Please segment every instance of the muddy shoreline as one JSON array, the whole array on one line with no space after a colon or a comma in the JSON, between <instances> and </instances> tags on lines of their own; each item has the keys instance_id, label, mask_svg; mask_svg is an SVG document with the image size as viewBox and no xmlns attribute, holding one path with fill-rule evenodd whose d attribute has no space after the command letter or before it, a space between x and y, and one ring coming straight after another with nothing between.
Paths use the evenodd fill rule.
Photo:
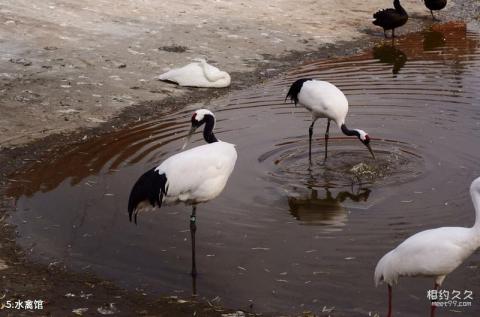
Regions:
<instances>
[{"instance_id":1,"label":"muddy shoreline","mask_svg":"<svg viewBox=\"0 0 480 317\"><path fill-rule=\"evenodd\" d=\"M0 224L3 229L0 233L0 257L8 268L1 270L2 284L0 291L0 303L9 300L41 299L45 301L45 309L34 314L57 316L70 314L75 308L89 308L85 315L98 315L97 308L114 303L118 311L115 315L123 316L143 315L150 316L190 316L194 315L199 316L221 316L223 309L201 299L188 299L186 304L174 298L156 298L140 291L122 290L111 283L89 274L73 272L57 263L47 266L31 262L25 252L15 244L15 228L6 224L4 220L15 209L13 199L4 195L9 182L15 182L15 171L24 168L33 161L44 160L67 147L123 128L139 121L146 121L161 114L165 109L180 108L193 103L207 104L212 100L229 93L234 90L243 89L260 83L309 60L313 60L352 55L383 40L375 35L365 35L360 40L326 45L314 52L293 52L281 58L265 56L276 65L274 71L269 71L271 64L258 66L255 71L243 72L231 74L238 80L230 88L212 91L191 89L180 97L170 97L159 102L155 101L140 102L125 109L118 115L97 127L80 129L70 133L55 134L28 144L3 147L0 152L0 192L2 196L0 208ZM451 19L462 17L467 20L475 16L475 11L451 12ZM408 26L408 32L417 31L425 27L425 20L415 21ZM28 311L6 310L7 316L33 315ZM82 298L80 294L93 294ZM70 293L76 296L64 296Z\"/></svg>"}]
</instances>

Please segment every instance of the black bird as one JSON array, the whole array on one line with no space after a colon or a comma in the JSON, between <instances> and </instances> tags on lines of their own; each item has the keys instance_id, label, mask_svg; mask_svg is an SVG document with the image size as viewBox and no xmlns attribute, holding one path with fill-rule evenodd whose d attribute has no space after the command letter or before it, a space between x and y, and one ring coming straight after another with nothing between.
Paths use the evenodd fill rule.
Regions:
<instances>
[{"instance_id":1,"label":"black bird","mask_svg":"<svg viewBox=\"0 0 480 317\"><path fill-rule=\"evenodd\" d=\"M395 9L392 8L384 9L377 12L373 15L374 19L373 24L382 27L384 30L385 39L386 37L387 39L386 30L392 30L392 39L395 37L394 32L395 28L402 26L406 23L408 19L408 15L404 8L400 4L400 0L394 0L393 4Z\"/></svg>"},{"instance_id":2,"label":"black bird","mask_svg":"<svg viewBox=\"0 0 480 317\"><path fill-rule=\"evenodd\" d=\"M445 8L446 4L447 4L447 0L424 0L425 6L430 10L432 17L433 20L439 20L437 19L436 19L433 13L434 9L436 11L442 10L441 9Z\"/></svg>"}]
</instances>

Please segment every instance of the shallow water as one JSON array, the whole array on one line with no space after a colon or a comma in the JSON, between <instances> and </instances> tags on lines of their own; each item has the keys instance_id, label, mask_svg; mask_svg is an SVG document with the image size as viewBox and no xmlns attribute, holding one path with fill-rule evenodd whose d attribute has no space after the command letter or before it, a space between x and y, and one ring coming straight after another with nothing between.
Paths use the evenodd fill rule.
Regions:
<instances>
[{"instance_id":1,"label":"shallow water","mask_svg":"<svg viewBox=\"0 0 480 317\"><path fill-rule=\"evenodd\" d=\"M324 307L333 308L340 314L360 316L386 311L386 287L374 288L372 271L380 257L408 236L423 229L442 226L470 226L475 218L468 191L469 183L480 174L480 91L479 34L466 32L464 25L443 26L399 40L395 47L385 44L359 56L306 64L278 79L234 94L210 106L217 116L216 135L222 140L236 144L239 156L235 169L224 192L216 199L198 208L197 255L198 276L197 289L200 296L212 299L218 295L223 305L261 312L321 312ZM170 293L188 297L192 292L188 222L189 208L181 205L139 215L138 227L128 222L126 207L131 186L142 173L178 151L188 127L193 108L166 111L156 119L73 147L12 177L14 181L9 193L17 198L17 210L11 221L18 226L19 241L37 259L44 262L61 261L77 269L93 271L126 287L142 289L149 293ZM336 126L331 126L328 161L323 163L323 134L327 123L320 120L315 124L312 168L308 163L308 139L309 113L283 101L290 83L301 77L312 77L332 82L344 91L350 103L347 126L368 131L378 160L372 160L368 151L358 140L344 137ZM432 279L403 278L394 290L394 311L400 316L425 316L430 308L425 293L433 284ZM477 252L445 280L444 289L480 291L480 256ZM454 308L469 317L480 311L476 297L471 308ZM436 316L451 316L451 309L439 308ZM198 133L192 147L203 143Z\"/></svg>"}]
</instances>

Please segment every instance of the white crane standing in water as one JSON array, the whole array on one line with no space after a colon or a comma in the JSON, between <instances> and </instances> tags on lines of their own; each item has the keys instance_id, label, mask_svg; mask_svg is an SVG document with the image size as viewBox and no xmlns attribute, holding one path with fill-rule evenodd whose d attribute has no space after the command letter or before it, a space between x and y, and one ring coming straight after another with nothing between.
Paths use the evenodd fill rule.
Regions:
<instances>
[{"instance_id":1,"label":"white crane standing in water","mask_svg":"<svg viewBox=\"0 0 480 317\"><path fill-rule=\"evenodd\" d=\"M448 274L454 270L480 246L480 177L473 181L470 187L470 192L475 210L476 218L474 226L470 228L460 227L444 227L422 231L412 236L407 239L394 249L383 256L378 263L375 270L374 279L376 286L383 281L388 284L388 298L389 304L388 313L388 317L392 317L392 285L395 284L400 276L424 276L436 278L434 286L435 290L439 288ZM432 304L431 309L431 316L433 317L436 305Z\"/></svg>"},{"instance_id":2,"label":"white crane standing in water","mask_svg":"<svg viewBox=\"0 0 480 317\"><path fill-rule=\"evenodd\" d=\"M349 130L345 124L345 119L349 108L347 99L341 90L329 82L311 79L299 79L292 84L286 96L285 101L289 98L297 105L297 103L303 106L311 112L312 116L312 122L309 128L309 159L311 162L311 147L313 131L313 127L316 120L320 118L327 118L327 128L325 134L325 161L327 158L328 143L329 135L330 122L332 119L346 136L356 136L368 149L375 160L375 156L370 146L370 139L368 135L365 131L358 129Z\"/></svg>"},{"instance_id":3,"label":"white crane standing in water","mask_svg":"<svg viewBox=\"0 0 480 317\"><path fill-rule=\"evenodd\" d=\"M197 204L206 202L218 196L224 188L235 166L237 155L234 144L218 141L213 133L215 122L214 114L210 111L205 109L196 110L191 119L191 128L186 141L182 149L185 148L196 129L205 124L203 132L204 139L208 144L199 146L172 156L156 167L148 171L139 178L131 190L128 205L129 218L131 222L133 214L135 223L137 223L137 214L144 208L161 206L162 202L169 203L184 203L192 206L192 213L190 217L190 225L192 249L192 268L191 273L193 277L197 275L195 257L196 209Z\"/></svg>"}]
</instances>

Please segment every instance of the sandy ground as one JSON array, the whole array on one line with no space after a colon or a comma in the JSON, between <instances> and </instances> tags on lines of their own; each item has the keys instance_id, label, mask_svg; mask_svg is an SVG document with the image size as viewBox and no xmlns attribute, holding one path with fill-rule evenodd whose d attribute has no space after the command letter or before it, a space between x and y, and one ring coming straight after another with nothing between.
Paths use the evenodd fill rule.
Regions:
<instances>
[{"instance_id":1,"label":"sandy ground","mask_svg":"<svg viewBox=\"0 0 480 317\"><path fill-rule=\"evenodd\" d=\"M127 107L149 101L161 102L165 97L176 97L190 90L155 80L154 77L170 68L188 63L192 58L204 57L217 66L233 74L233 88L237 87L242 75L260 67L266 72L273 72L280 66L277 60L292 51L314 51L328 44L362 39L369 33L379 38L382 31L371 24L372 13L379 9L392 6L391 1L329 0L316 1L304 0L295 1L279 0L266 2L259 0L232 1L212 0L166 1L100 0L75 1L69 0L32 1L22 0L4 0L0 5L0 112L0 143L3 147L24 143L53 133L71 131L79 127L92 127L104 123ZM404 1L404 5L412 17L430 18L421 1ZM409 29L403 28L399 34Z\"/></svg>"},{"instance_id":2,"label":"sandy ground","mask_svg":"<svg viewBox=\"0 0 480 317\"><path fill-rule=\"evenodd\" d=\"M12 201L2 195L10 174L35 159L45 158L65 144L81 140L86 132L93 136L139 119L148 121L159 108L199 102L257 83L309 58L351 54L382 39L382 31L371 24L371 14L378 9L391 6L391 1L377 0L268 1L250 0L239 1L203 0L172 1L130 0L41 1L3 0L0 5L0 195L0 308L6 299L42 298L46 300L46 309L41 312L42 316L70 316L74 308L90 308L84 315L97 315L97 309L114 302L120 316L221 316L221 308L195 302L178 303L176 299L151 297L138 291L126 291L98 278L69 272L61 267L47 267L30 262L15 242L15 229L4 222L8 212L14 209ZM214 90L183 88L158 81L153 78L171 67L182 65L197 57L205 57L213 64L232 73L232 88ZM444 20L478 18L478 0L467 0L460 4L449 1L448 9L439 15ZM427 11L420 0L409 1L404 1L412 19L398 34L418 30L431 22ZM8 311L7 316L37 315L27 311ZM81 293L93 295L89 298L79 297ZM67 297L68 292L76 297Z\"/></svg>"}]
</instances>

